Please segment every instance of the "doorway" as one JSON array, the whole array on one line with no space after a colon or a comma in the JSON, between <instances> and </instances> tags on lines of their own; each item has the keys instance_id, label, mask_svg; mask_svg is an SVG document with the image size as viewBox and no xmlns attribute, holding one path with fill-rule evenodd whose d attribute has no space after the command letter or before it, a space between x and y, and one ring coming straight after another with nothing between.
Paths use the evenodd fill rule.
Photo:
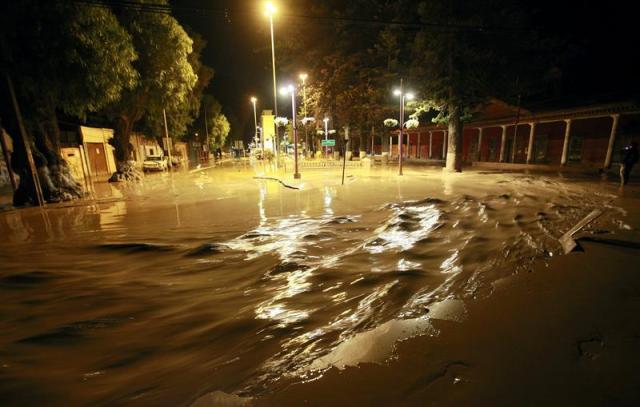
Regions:
<instances>
[{"instance_id":1,"label":"doorway","mask_svg":"<svg viewBox=\"0 0 640 407\"><path fill-rule=\"evenodd\" d=\"M91 170L94 175L108 175L107 159L105 154L104 143L86 143L89 161L89 165Z\"/></svg>"}]
</instances>

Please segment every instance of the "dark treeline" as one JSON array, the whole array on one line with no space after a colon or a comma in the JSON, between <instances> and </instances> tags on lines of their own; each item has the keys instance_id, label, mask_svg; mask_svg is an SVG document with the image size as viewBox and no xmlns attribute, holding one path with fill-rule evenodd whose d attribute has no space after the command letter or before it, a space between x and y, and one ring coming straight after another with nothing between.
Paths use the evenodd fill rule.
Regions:
<instances>
[{"instance_id":1,"label":"dark treeline","mask_svg":"<svg viewBox=\"0 0 640 407\"><path fill-rule=\"evenodd\" d=\"M308 71L307 96L309 114L315 116L317 125L326 116L334 119L336 129L349 126L351 133L362 140L384 131L383 119L397 117L398 103L391 91L402 83L417 94L418 100L411 105L412 117L422 122L433 121L448 125L449 135L446 169L457 171L461 168L462 123L482 108L483 104L494 98L516 105L519 100L527 102L566 97L569 92L596 89L591 82L583 90L576 80L588 67L575 68L577 61L585 61L590 65L603 63L585 58L596 46L591 42L610 33L608 27L590 27L591 31L583 30L576 36L577 24L589 26L596 10L590 1L570 2L561 5L542 2L533 3L516 0L460 0L396 1L376 0L326 1L300 0L288 5L314 19L303 20L294 11L288 16L283 12L278 45L283 67L292 78L301 70ZM598 78L607 80L601 72Z\"/></svg>"}]
</instances>

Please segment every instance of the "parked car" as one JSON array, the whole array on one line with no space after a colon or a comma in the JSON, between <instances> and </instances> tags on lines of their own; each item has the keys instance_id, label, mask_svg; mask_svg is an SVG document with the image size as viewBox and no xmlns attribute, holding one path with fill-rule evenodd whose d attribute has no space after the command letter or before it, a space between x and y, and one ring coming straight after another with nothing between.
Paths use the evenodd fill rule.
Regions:
<instances>
[{"instance_id":1,"label":"parked car","mask_svg":"<svg viewBox=\"0 0 640 407\"><path fill-rule=\"evenodd\" d=\"M168 169L168 161L167 157L161 156L147 156L143 163L143 171L164 171Z\"/></svg>"}]
</instances>

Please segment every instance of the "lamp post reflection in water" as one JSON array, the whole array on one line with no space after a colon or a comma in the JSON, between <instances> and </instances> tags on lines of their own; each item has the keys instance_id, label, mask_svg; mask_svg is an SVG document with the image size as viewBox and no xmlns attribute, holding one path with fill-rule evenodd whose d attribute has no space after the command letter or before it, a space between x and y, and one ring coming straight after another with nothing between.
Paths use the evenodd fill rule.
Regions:
<instances>
[{"instance_id":1,"label":"lamp post reflection in water","mask_svg":"<svg viewBox=\"0 0 640 407\"><path fill-rule=\"evenodd\" d=\"M264 203L265 203L265 199L267 194L267 189L265 184L261 182L260 187L259 194L258 207L259 211L260 223L261 226L265 224L267 220Z\"/></svg>"},{"instance_id":2,"label":"lamp post reflection in water","mask_svg":"<svg viewBox=\"0 0 640 407\"><path fill-rule=\"evenodd\" d=\"M333 215L334 213L331 206L332 206L332 196L330 187L326 186L325 185L324 192L324 210L326 215Z\"/></svg>"}]
</instances>

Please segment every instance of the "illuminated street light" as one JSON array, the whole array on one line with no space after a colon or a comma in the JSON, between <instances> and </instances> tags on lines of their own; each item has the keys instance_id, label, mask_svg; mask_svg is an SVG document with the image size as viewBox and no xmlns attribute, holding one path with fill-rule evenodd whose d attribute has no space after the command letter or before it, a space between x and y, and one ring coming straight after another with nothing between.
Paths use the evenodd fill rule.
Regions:
<instances>
[{"instance_id":1,"label":"illuminated street light","mask_svg":"<svg viewBox=\"0 0 640 407\"><path fill-rule=\"evenodd\" d=\"M251 97L250 100L253 106L254 116L254 125L255 129L254 134L254 138L257 142L258 138L258 134L257 117L256 106L257 98L255 97ZM264 140L260 140L262 154L263 160L264 158Z\"/></svg>"},{"instance_id":2,"label":"illuminated street light","mask_svg":"<svg viewBox=\"0 0 640 407\"><path fill-rule=\"evenodd\" d=\"M323 120L325 129L324 133L325 135L325 141L328 140L328 124L329 120L326 116ZM328 147L325 142L325 159L328 158Z\"/></svg>"},{"instance_id":3,"label":"illuminated street light","mask_svg":"<svg viewBox=\"0 0 640 407\"><path fill-rule=\"evenodd\" d=\"M291 94L292 112L293 133L294 145L294 179L300 179L300 175L298 165L298 136L297 131L296 108L295 99L296 93L296 89L294 85L291 84L281 89L281 93L284 95Z\"/></svg>"},{"instance_id":4,"label":"illuminated street light","mask_svg":"<svg viewBox=\"0 0 640 407\"><path fill-rule=\"evenodd\" d=\"M271 38L272 60L273 86L274 109L275 117L278 117L277 94L276 74L275 55L274 31L273 20L273 16L277 11L275 5L271 2L267 2L265 5L265 14L269 17ZM275 146L276 160L276 166L278 162L278 142ZM277 129L274 121L274 131L277 136Z\"/></svg>"},{"instance_id":5,"label":"illuminated street light","mask_svg":"<svg viewBox=\"0 0 640 407\"><path fill-rule=\"evenodd\" d=\"M277 9L276 8L272 2L268 2L265 4L265 8L267 16L270 16L276 13Z\"/></svg>"},{"instance_id":6,"label":"illuminated street light","mask_svg":"<svg viewBox=\"0 0 640 407\"><path fill-rule=\"evenodd\" d=\"M405 100L411 100L416 96L411 92L404 93L402 82L401 81L401 86L399 89L395 89L393 92L394 96L400 97L400 110L399 133L399 175L403 175L403 152L404 136L403 132L404 122L404 112Z\"/></svg>"}]
</instances>

